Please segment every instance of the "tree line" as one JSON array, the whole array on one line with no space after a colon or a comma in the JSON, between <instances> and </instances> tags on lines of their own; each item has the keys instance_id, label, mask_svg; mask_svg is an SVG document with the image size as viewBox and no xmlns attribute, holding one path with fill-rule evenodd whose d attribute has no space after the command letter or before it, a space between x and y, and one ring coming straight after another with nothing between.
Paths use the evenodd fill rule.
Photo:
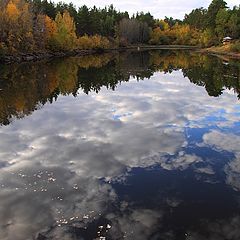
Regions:
<instances>
[{"instance_id":1,"label":"tree line","mask_svg":"<svg viewBox=\"0 0 240 240\"><path fill-rule=\"evenodd\" d=\"M240 6L229 9L225 1L221 0L213 0L207 9L201 8L194 9L181 20L165 17L165 19L156 19L149 13L140 12L130 16L128 12L117 11L112 5L101 9L96 7L90 8L85 5L77 9L72 3L68 4L61 2L56 4L47 0L0 0L0 54L8 53L42 51L48 50L55 51L63 51L77 49L100 49L124 46L131 44L165 44L198 45L206 47L219 44L224 36L229 36L235 39L240 39Z\"/></svg>"},{"instance_id":2,"label":"tree line","mask_svg":"<svg viewBox=\"0 0 240 240\"><path fill-rule=\"evenodd\" d=\"M97 32L87 35L87 33L81 34L77 34L77 25L72 14L71 5L56 5L50 2L44 1L6 0L1 0L0 9L0 54L8 53L42 51L40 50L64 51L76 49L88 49L109 48L110 46L110 40ZM53 6L54 12L50 11L49 6ZM60 6L62 10L60 11Z\"/></svg>"},{"instance_id":3,"label":"tree line","mask_svg":"<svg viewBox=\"0 0 240 240\"><path fill-rule=\"evenodd\" d=\"M186 14L183 22L188 25L192 28L198 29L200 33L202 44L205 46L218 45L224 37L229 36L234 39L240 39L240 6L235 6L231 9L227 7L227 3L223 0L213 0L207 9L201 8L194 9L190 14Z\"/></svg>"},{"instance_id":4,"label":"tree line","mask_svg":"<svg viewBox=\"0 0 240 240\"><path fill-rule=\"evenodd\" d=\"M235 6L231 9L227 7L227 3L223 0L213 0L207 9L203 8L198 8L191 11L191 13L185 15L183 21L174 20L170 18L171 21L168 19L161 20L156 22L156 27L152 30L151 36L150 43L155 44L175 44L198 45L204 47L209 47L214 45L218 45L222 42L223 38L228 36L236 40L240 38L240 6Z\"/></svg>"}]
</instances>

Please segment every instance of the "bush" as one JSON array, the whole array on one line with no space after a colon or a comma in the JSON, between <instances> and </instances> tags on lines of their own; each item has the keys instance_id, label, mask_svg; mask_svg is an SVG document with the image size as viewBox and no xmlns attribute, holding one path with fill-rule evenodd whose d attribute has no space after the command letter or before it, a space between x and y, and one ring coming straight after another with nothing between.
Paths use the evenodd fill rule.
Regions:
<instances>
[{"instance_id":1,"label":"bush","mask_svg":"<svg viewBox=\"0 0 240 240\"><path fill-rule=\"evenodd\" d=\"M79 43L77 45L79 49L85 49L83 50L88 49L92 49L93 44L92 43L91 39L86 35L83 36L78 38L77 42Z\"/></svg>"},{"instance_id":2,"label":"bush","mask_svg":"<svg viewBox=\"0 0 240 240\"><path fill-rule=\"evenodd\" d=\"M5 44L0 42L0 57L5 55L7 51L7 48Z\"/></svg>"},{"instance_id":3,"label":"bush","mask_svg":"<svg viewBox=\"0 0 240 240\"><path fill-rule=\"evenodd\" d=\"M127 47L129 45L127 40L125 38L121 37L119 41L119 47Z\"/></svg>"},{"instance_id":4,"label":"bush","mask_svg":"<svg viewBox=\"0 0 240 240\"><path fill-rule=\"evenodd\" d=\"M236 43L230 45L230 50L233 52L240 53L240 42L236 42Z\"/></svg>"},{"instance_id":5,"label":"bush","mask_svg":"<svg viewBox=\"0 0 240 240\"><path fill-rule=\"evenodd\" d=\"M104 37L97 35L91 36L85 35L83 36L78 38L77 42L79 43L77 45L79 49L94 49L98 50L101 49L105 49L110 48L110 44L109 40L105 37Z\"/></svg>"}]
</instances>

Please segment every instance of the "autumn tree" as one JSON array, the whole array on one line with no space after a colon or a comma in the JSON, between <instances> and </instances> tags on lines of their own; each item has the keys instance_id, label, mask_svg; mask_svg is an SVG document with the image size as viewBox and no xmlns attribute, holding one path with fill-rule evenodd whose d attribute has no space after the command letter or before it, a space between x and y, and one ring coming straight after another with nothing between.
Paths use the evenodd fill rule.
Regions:
<instances>
[{"instance_id":1,"label":"autumn tree","mask_svg":"<svg viewBox=\"0 0 240 240\"><path fill-rule=\"evenodd\" d=\"M69 12L65 11L63 14L59 13L57 14L55 19L56 27L56 31L53 35L53 40L56 48L62 50L71 50L75 48L76 46L77 37L76 34L76 27L73 19L70 15Z\"/></svg>"},{"instance_id":2,"label":"autumn tree","mask_svg":"<svg viewBox=\"0 0 240 240\"><path fill-rule=\"evenodd\" d=\"M157 22L158 27L154 28L150 35L150 39L149 43L151 44L170 45L175 45L173 44L182 45L198 45L199 43L199 33L195 28L191 28L188 24L182 24L176 23L174 26L170 27L167 22L164 21L166 20L162 20Z\"/></svg>"},{"instance_id":3,"label":"autumn tree","mask_svg":"<svg viewBox=\"0 0 240 240\"><path fill-rule=\"evenodd\" d=\"M156 45L158 44L163 45L167 45L171 43L170 37L169 34L170 33L168 28L164 29L165 28L161 29L161 27L157 27L155 28L151 31L149 43L152 44Z\"/></svg>"},{"instance_id":4,"label":"autumn tree","mask_svg":"<svg viewBox=\"0 0 240 240\"><path fill-rule=\"evenodd\" d=\"M217 44L218 42L218 40L215 34L212 30L213 29L206 28L200 35L200 40L199 38L201 46L205 47L209 47Z\"/></svg>"},{"instance_id":5,"label":"autumn tree","mask_svg":"<svg viewBox=\"0 0 240 240\"><path fill-rule=\"evenodd\" d=\"M56 22L46 15L44 16L45 30L45 39L47 47L51 49L54 49L55 45L55 37L57 33L57 27Z\"/></svg>"},{"instance_id":6,"label":"autumn tree","mask_svg":"<svg viewBox=\"0 0 240 240\"><path fill-rule=\"evenodd\" d=\"M19 0L10 0L5 3L2 7L0 15L0 42L4 43L9 51L13 52L15 51L22 50L24 51L32 49L33 45L32 22L32 16L29 10L29 5L23 1Z\"/></svg>"}]
</instances>

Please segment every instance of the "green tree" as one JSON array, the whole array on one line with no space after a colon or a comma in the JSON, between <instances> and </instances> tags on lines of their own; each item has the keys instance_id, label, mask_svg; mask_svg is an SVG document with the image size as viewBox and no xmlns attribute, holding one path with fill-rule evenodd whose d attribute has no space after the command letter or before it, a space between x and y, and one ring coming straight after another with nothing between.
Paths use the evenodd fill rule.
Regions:
<instances>
[{"instance_id":1,"label":"green tree","mask_svg":"<svg viewBox=\"0 0 240 240\"><path fill-rule=\"evenodd\" d=\"M225 9L227 7L227 3L223 0L213 0L209 6L208 9L206 17L206 26L209 28L214 29L216 26L216 17L220 9Z\"/></svg>"},{"instance_id":2,"label":"green tree","mask_svg":"<svg viewBox=\"0 0 240 240\"><path fill-rule=\"evenodd\" d=\"M215 30L217 35L220 41L223 37L229 34L228 23L230 15L230 12L224 8L223 8L219 10L216 16L216 28Z\"/></svg>"},{"instance_id":3,"label":"green tree","mask_svg":"<svg viewBox=\"0 0 240 240\"><path fill-rule=\"evenodd\" d=\"M139 21L145 23L150 27L153 28L154 26L154 24L155 22L153 17L149 12L145 14L146 13L141 12L139 15L137 12L136 19Z\"/></svg>"},{"instance_id":4,"label":"green tree","mask_svg":"<svg viewBox=\"0 0 240 240\"><path fill-rule=\"evenodd\" d=\"M211 30L213 29L207 28L202 32L202 33L200 37L200 42L203 47L209 47L217 44L218 42L218 41L213 31Z\"/></svg>"},{"instance_id":5,"label":"green tree","mask_svg":"<svg viewBox=\"0 0 240 240\"><path fill-rule=\"evenodd\" d=\"M78 20L77 31L78 35L80 35L89 34L89 30L88 28L90 25L90 15L88 7L85 5L83 5L83 6L79 8L78 13Z\"/></svg>"},{"instance_id":6,"label":"green tree","mask_svg":"<svg viewBox=\"0 0 240 240\"><path fill-rule=\"evenodd\" d=\"M189 25L198 29L204 29L206 25L206 18L207 10L203 8L199 8L192 10L193 11L189 14L186 14L184 18L184 23L189 24Z\"/></svg>"},{"instance_id":7,"label":"green tree","mask_svg":"<svg viewBox=\"0 0 240 240\"><path fill-rule=\"evenodd\" d=\"M229 31L231 35L234 39L236 39L240 37L240 13L239 16L238 17L238 13L233 10L233 12L230 17L227 24L228 24ZM240 12L240 10L238 11Z\"/></svg>"}]
</instances>

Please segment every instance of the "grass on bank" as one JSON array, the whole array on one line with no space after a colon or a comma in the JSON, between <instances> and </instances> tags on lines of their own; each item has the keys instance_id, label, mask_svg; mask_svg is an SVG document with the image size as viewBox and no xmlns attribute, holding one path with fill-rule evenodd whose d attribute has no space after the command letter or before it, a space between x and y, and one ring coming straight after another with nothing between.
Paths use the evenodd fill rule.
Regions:
<instances>
[{"instance_id":1,"label":"grass on bank","mask_svg":"<svg viewBox=\"0 0 240 240\"><path fill-rule=\"evenodd\" d=\"M218 46L214 46L209 48L203 49L204 52L208 52L221 55L230 55L235 56L240 58L240 41L235 41L237 42L230 43L226 45Z\"/></svg>"}]
</instances>

